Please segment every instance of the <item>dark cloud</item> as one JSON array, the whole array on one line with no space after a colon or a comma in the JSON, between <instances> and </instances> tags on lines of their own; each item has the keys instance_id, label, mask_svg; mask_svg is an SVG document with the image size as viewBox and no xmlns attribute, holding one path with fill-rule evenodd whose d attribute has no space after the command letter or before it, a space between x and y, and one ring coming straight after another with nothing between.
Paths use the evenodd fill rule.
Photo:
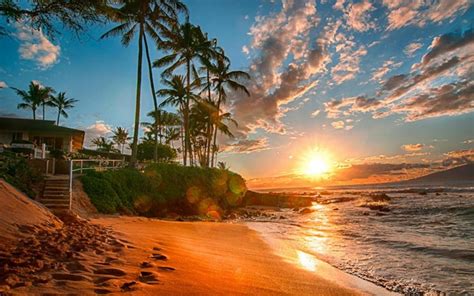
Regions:
<instances>
[{"instance_id":1,"label":"dark cloud","mask_svg":"<svg viewBox=\"0 0 474 296\"><path fill-rule=\"evenodd\" d=\"M473 29L463 32L454 32L446 34L436 37L433 41L431 45L431 51L424 55L422 59L422 64L426 65L434 59L447 53L467 45L474 42L474 30Z\"/></svg>"},{"instance_id":2,"label":"dark cloud","mask_svg":"<svg viewBox=\"0 0 474 296\"><path fill-rule=\"evenodd\" d=\"M403 170L420 169L424 168L428 168L431 166L429 164L417 163L402 163L398 164L378 163L373 163L369 164L358 164L339 170L334 177L332 181L347 181L355 179L361 179L368 178L373 176L386 175L399 175Z\"/></svg>"}]
</instances>

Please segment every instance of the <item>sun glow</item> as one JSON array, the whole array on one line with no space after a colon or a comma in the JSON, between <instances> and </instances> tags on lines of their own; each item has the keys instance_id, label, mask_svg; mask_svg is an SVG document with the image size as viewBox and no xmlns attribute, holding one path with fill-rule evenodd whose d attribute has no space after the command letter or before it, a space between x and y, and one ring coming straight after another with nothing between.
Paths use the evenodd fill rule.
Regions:
<instances>
[{"instance_id":1,"label":"sun glow","mask_svg":"<svg viewBox=\"0 0 474 296\"><path fill-rule=\"evenodd\" d=\"M319 150L312 150L304 153L302 159L300 169L300 173L310 177L315 177L322 176L328 173L332 170L331 162L331 158L329 154L323 151Z\"/></svg>"}]
</instances>

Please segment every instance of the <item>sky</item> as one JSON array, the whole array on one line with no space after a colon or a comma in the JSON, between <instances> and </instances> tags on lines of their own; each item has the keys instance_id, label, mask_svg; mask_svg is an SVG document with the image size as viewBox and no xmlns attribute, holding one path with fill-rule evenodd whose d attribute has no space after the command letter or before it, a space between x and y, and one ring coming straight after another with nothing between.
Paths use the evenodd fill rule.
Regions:
<instances>
[{"instance_id":1,"label":"sky","mask_svg":"<svg viewBox=\"0 0 474 296\"><path fill-rule=\"evenodd\" d=\"M302 169L314 155L324 157L333 169L325 175L309 181L316 183L379 182L404 179L474 161L474 4L472 0L431 1L413 0L352 1L272 0L187 0L191 22L197 24L223 47L234 69L248 71L253 78L246 83L251 95L234 92L224 108L232 113L240 125L234 131L235 139L221 138L219 159L244 176L252 186L296 186L308 182L308 178L300 178ZM16 109L19 99L9 87L27 88L28 83L33 80L68 94L79 101L63 124L86 130L86 146L91 138L101 135L109 136L112 128L121 126L132 130L136 76L137 50L136 42L124 49L119 39L99 40L100 35L113 25L94 26L79 37L65 30L54 39L21 23L7 24L11 35L0 39L0 116L32 117L29 111ZM147 76L143 76L142 121L153 107ZM153 59L159 58L164 53L153 50ZM45 117L55 119L55 113L51 109Z\"/></svg>"}]
</instances>

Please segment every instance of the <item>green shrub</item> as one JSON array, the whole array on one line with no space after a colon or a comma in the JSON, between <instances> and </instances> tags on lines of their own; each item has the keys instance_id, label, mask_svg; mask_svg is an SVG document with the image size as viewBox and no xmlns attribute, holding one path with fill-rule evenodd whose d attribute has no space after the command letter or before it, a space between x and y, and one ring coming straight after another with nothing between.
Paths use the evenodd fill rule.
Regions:
<instances>
[{"instance_id":1,"label":"green shrub","mask_svg":"<svg viewBox=\"0 0 474 296\"><path fill-rule=\"evenodd\" d=\"M124 208L131 212L147 216L160 216L171 212L186 215L198 215L219 216L227 209L240 206L246 191L245 181L241 176L227 170L192 167L185 167L180 165L159 163L148 166L143 173L133 169L123 169L98 173L90 173L83 177L84 189L91 196L91 200L100 212L109 213L120 210ZM95 188L102 185L101 189Z\"/></svg>"},{"instance_id":2,"label":"green shrub","mask_svg":"<svg viewBox=\"0 0 474 296\"><path fill-rule=\"evenodd\" d=\"M122 206L121 200L112 186L103 176L99 173L91 172L82 177L82 180L85 192L87 193L92 203L97 209L100 212L109 214L116 213Z\"/></svg>"},{"instance_id":3,"label":"green shrub","mask_svg":"<svg viewBox=\"0 0 474 296\"><path fill-rule=\"evenodd\" d=\"M35 198L38 192L38 188L40 185L43 177L42 173L32 166L28 162L24 157L18 156L14 153L8 152L4 152L0 154L0 178L4 178L7 182L11 184L21 191L28 195L31 198Z\"/></svg>"}]
</instances>

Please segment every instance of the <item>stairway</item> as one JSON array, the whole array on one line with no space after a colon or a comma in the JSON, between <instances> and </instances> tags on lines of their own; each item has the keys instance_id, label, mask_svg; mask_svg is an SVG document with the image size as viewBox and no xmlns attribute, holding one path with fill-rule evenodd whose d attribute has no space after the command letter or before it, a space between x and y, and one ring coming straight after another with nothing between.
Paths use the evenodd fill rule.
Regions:
<instances>
[{"instance_id":1,"label":"stairway","mask_svg":"<svg viewBox=\"0 0 474 296\"><path fill-rule=\"evenodd\" d=\"M53 211L69 210L70 204L69 181L68 176L54 176L52 177L46 177L44 185L44 189L39 201L48 208Z\"/></svg>"}]
</instances>

